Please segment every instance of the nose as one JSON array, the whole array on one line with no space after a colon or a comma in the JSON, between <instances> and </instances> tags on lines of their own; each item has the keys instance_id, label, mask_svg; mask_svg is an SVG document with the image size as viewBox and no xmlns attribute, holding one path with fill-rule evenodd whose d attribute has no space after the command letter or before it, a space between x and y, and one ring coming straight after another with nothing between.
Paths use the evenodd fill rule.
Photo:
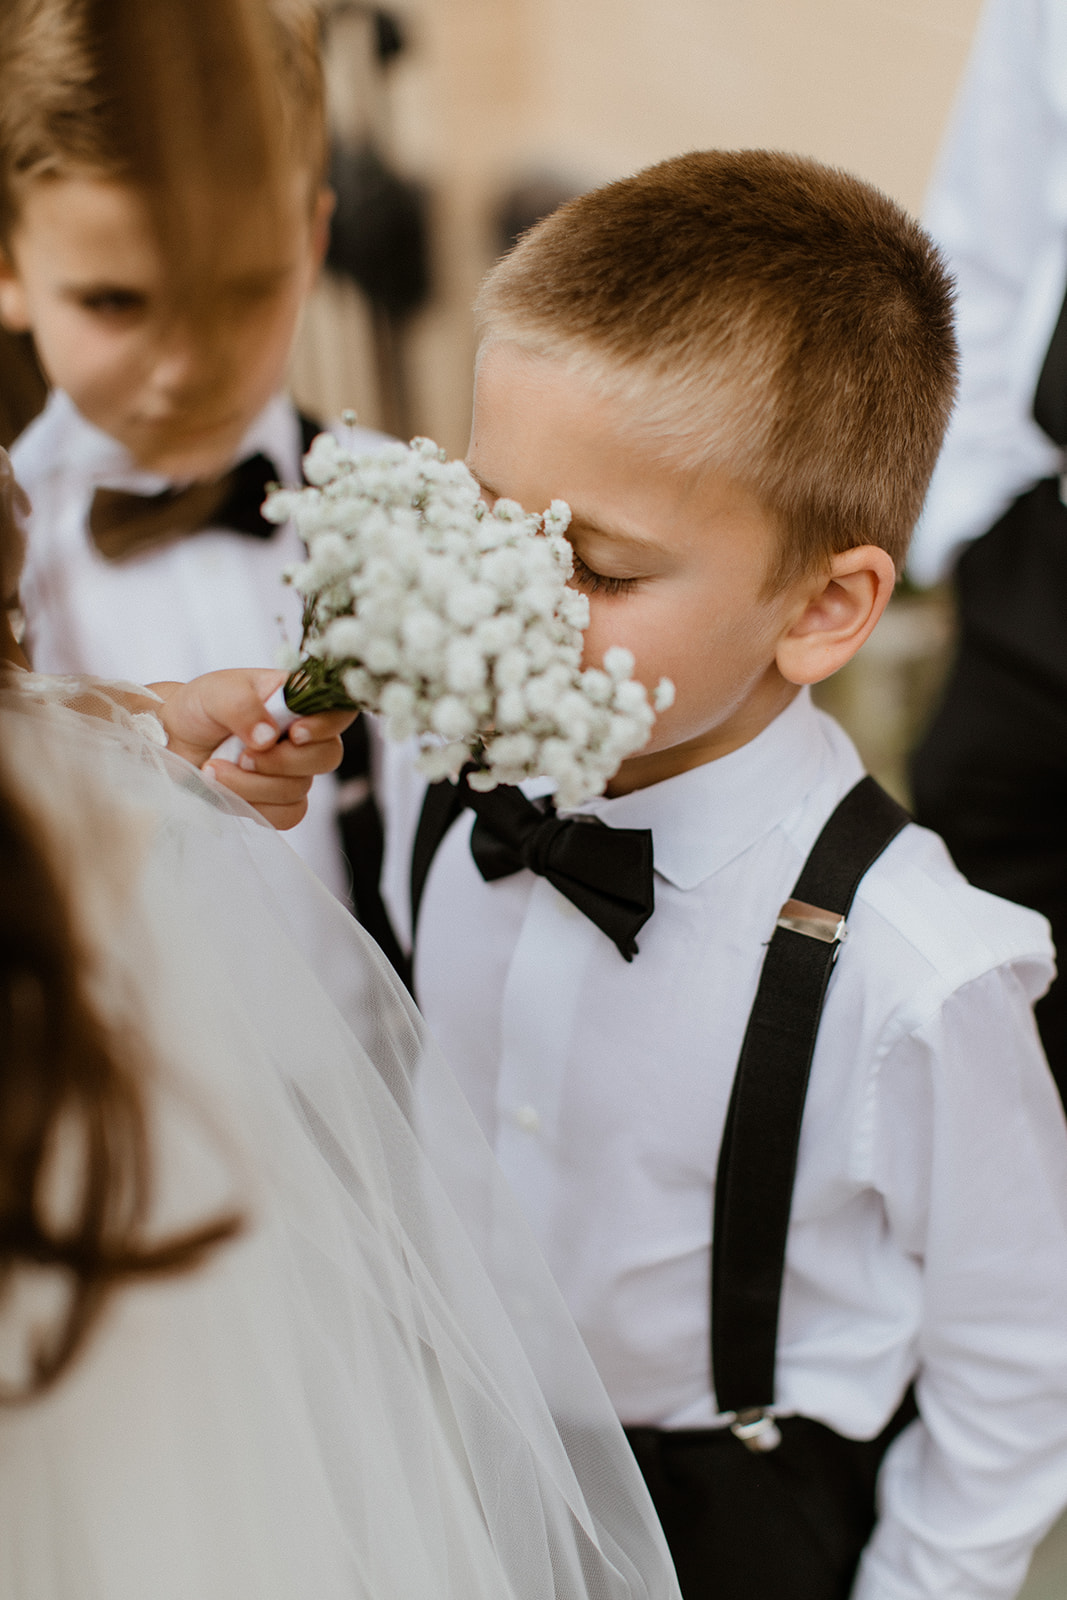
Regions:
<instances>
[{"instance_id":1,"label":"nose","mask_svg":"<svg viewBox=\"0 0 1067 1600\"><path fill-rule=\"evenodd\" d=\"M160 331L152 349L150 379L152 390L162 399L172 402L184 402L215 386L220 374L221 339L213 337L211 328L203 323L184 320L170 323Z\"/></svg>"}]
</instances>

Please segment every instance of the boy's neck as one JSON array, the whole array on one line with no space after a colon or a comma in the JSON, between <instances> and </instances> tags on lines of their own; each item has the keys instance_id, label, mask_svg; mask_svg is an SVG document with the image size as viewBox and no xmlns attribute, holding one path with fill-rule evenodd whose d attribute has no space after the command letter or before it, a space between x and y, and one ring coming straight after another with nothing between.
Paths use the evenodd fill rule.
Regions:
<instances>
[{"instance_id":1,"label":"boy's neck","mask_svg":"<svg viewBox=\"0 0 1067 1600\"><path fill-rule=\"evenodd\" d=\"M723 722L691 739L665 749L639 753L623 762L605 791L609 798L615 798L658 783L699 766L720 759L754 740L792 703L800 689L775 672L766 679Z\"/></svg>"},{"instance_id":2,"label":"boy's neck","mask_svg":"<svg viewBox=\"0 0 1067 1600\"><path fill-rule=\"evenodd\" d=\"M217 456L202 462L166 464L144 462L122 441L104 427L88 418L63 389L53 389L50 399L54 403L69 409L82 428L89 430L102 442L114 447L117 458L120 451L123 470L146 474L181 486L192 482L213 480L228 471L242 457L266 446L266 440L260 440L260 434L273 435L277 430L275 418L279 406L290 406L285 390L278 390L254 416L245 420L240 434L233 446ZM288 462L278 461L279 472L288 469ZM280 439L268 453L275 454L280 444ZM177 470L184 465L197 470Z\"/></svg>"}]
</instances>

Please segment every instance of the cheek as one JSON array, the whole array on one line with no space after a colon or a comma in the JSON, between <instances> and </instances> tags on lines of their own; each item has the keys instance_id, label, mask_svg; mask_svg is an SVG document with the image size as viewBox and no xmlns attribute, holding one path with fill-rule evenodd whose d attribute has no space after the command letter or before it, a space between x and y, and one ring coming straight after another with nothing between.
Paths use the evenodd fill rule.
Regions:
<instances>
[{"instance_id":1,"label":"cheek","mask_svg":"<svg viewBox=\"0 0 1067 1600\"><path fill-rule=\"evenodd\" d=\"M673 706L657 718L650 748L665 748L692 738L729 715L763 675L774 652L766 620L747 596L733 607L720 590L714 598L694 584L682 590L639 591L628 597L591 597L591 623L586 635L584 666L601 665L605 649L619 643L635 654L635 677L651 691L662 676L672 680L677 694Z\"/></svg>"},{"instance_id":2,"label":"cheek","mask_svg":"<svg viewBox=\"0 0 1067 1600\"><path fill-rule=\"evenodd\" d=\"M619 601L596 595L589 595L590 620L584 636L582 667L601 667L605 651L614 645L624 645L638 655L635 619L632 609L629 616Z\"/></svg>"},{"instance_id":3,"label":"cheek","mask_svg":"<svg viewBox=\"0 0 1067 1600\"><path fill-rule=\"evenodd\" d=\"M268 307L239 321L230 331L228 370L233 384L245 393L257 392L266 387L265 402L282 381L285 367L296 330L302 299L299 293L293 292Z\"/></svg>"},{"instance_id":4,"label":"cheek","mask_svg":"<svg viewBox=\"0 0 1067 1600\"><path fill-rule=\"evenodd\" d=\"M287 347L294 333L301 302L300 296L288 295L248 318L241 330L240 339L249 360L255 361L261 352L274 352L280 347Z\"/></svg>"},{"instance_id":5,"label":"cheek","mask_svg":"<svg viewBox=\"0 0 1067 1600\"><path fill-rule=\"evenodd\" d=\"M76 400L104 401L129 387L135 362L126 340L116 338L76 317L59 314L35 325L35 339L42 364L51 382L69 393Z\"/></svg>"},{"instance_id":6,"label":"cheek","mask_svg":"<svg viewBox=\"0 0 1067 1600\"><path fill-rule=\"evenodd\" d=\"M629 596L590 596L590 625L585 635L583 666L601 667L606 650L614 646L625 646L635 657L635 677L651 691L662 676L672 678L681 699L684 686L692 675L691 624L679 617L677 607L665 596L638 591Z\"/></svg>"},{"instance_id":7,"label":"cheek","mask_svg":"<svg viewBox=\"0 0 1067 1600\"><path fill-rule=\"evenodd\" d=\"M590 595L590 625L586 633L585 664L600 666L605 650L617 644L632 650L637 663L635 674L651 685L660 675L672 676L690 666L695 656L703 655L722 628L722 623L692 591L661 584L620 596Z\"/></svg>"}]
</instances>

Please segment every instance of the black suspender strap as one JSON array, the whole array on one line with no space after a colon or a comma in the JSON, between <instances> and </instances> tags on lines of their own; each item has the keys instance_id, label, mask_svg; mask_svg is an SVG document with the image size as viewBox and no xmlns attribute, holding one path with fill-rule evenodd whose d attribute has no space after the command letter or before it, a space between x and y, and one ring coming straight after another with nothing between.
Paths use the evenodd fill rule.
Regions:
<instances>
[{"instance_id":1,"label":"black suspender strap","mask_svg":"<svg viewBox=\"0 0 1067 1600\"><path fill-rule=\"evenodd\" d=\"M1037 383L1033 405L1033 417L1053 442L1061 446L1067 445L1067 297L1064 298Z\"/></svg>"},{"instance_id":2,"label":"black suspender strap","mask_svg":"<svg viewBox=\"0 0 1067 1600\"><path fill-rule=\"evenodd\" d=\"M712 1379L719 1409L738 1413L733 1431L754 1449L774 1448L779 1433L765 1411L774 1402L777 1331L787 1235L800 1131L810 1069L827 985L845 933L845 921L863 874L909 820L906 811L867 776L845 796L823 829L779 918L767 951L741 1051L726 1121L717 1173L712 1256L711 1317Z\"/></svg>"}]
</instances>

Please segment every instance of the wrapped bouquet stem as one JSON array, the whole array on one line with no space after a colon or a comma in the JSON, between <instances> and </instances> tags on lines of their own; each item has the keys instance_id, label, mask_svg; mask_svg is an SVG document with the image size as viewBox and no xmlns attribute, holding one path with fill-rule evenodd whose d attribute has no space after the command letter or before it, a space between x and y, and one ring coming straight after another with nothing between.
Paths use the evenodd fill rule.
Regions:
<instances>
[{"instance_id":1,"label":"wrapped bouquet stem","mask_svg":"<svg viewBox=\"0 0 1067 1600\"><path fill-rule=\"evenodd\" d=\"M574 559L565 535L571 513L561 500L538 516L505 499L488 509L469 470L425 438L355 457L327 433L317 437L304 463L309 487L271 492L263 514L278 524L292 517L308 549L308 559L285 573L303 599L303 639L283 692L290 717L352 706L379 714L388 738L419 740L419 766L432 779L455 776L472 761L471 787L484 790L543 774L555 780L557 804L570 808L601 792L623 759L645 745L656 713L674 698L669 680L662 680L652 699L633 677L634 659L625 648L610 649L601 667L581 668L582 631L589 621L588 599L568 586Z\"/></svg>"}]
</instances>

